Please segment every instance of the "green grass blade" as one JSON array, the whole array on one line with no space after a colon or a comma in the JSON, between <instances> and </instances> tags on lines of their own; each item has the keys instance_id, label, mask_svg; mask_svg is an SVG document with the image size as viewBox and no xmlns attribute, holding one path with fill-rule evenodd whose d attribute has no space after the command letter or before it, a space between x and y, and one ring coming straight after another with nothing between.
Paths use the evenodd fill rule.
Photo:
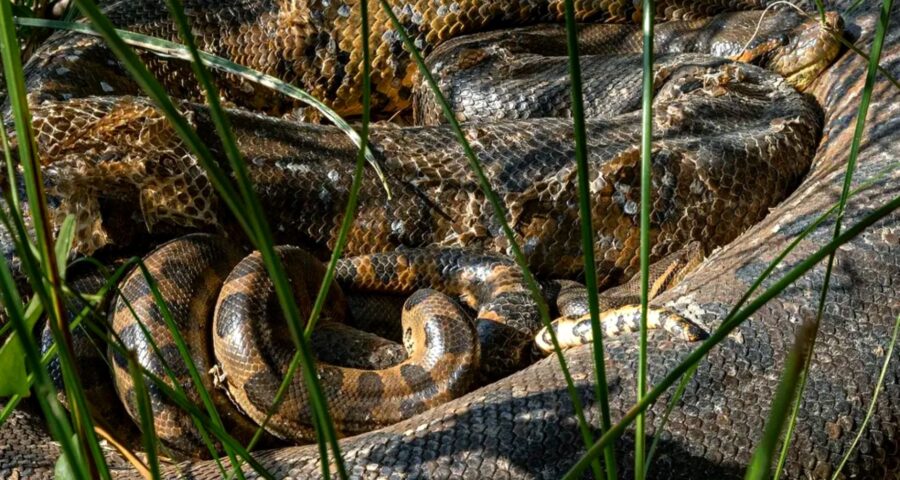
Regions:
<instances>
[{"instance_id":1,"label":"green grass blade","mask_svg":"<svg viewBox=\"0 0 900 480\"><path fill-rule=\"evenodd\" d=\"M820 0L815 0L814 2L818 13L820 18L820 22L824 24L824 23L826 19L826 9L824 3Z\"/></svg>"},{"instance_id":2,"label":"green grass blade","mask_svg":"<svg viewBox=\"0 0 900 480\"><path fill-rule=\"evenodd\" d=\"M366 155L371 117L371 56L369 40L371 35L368 17L368 0L360 0L360 11L363 65L361 136L360 148L358 153L349 196L333 251L329 261L308 322L304 332L305 338L309 340L323 308L327 295L332 283L337 262L341 256L346 245L348 236L356 212L359 191L361 187L363 172L363 162Z\"/></svg>"},{"instance_id":3,"label":"green grass blade","mask_svg":"<svg viewBox=\"0 0 900 480\"><path fill-rule=\"evenodd\" d=\"M874 409L879 395L883 390L883 384L893 353L900 331L900 314L896 318L893 332L878 379L874 390L872 399L867 410L866 414L857 434L832 476L832 480L837 480L842 477L841 472L846 463L855 450L871 419L874 414Z\"/></svg>"},{"instance_id":4,"label":"green grass blade","mask_svg":"<svg viewBox=\"0 0 900 480\"><path fill-rule=\"evenodd\" d=\"M7 133L5 122L0 121L0 145L2 147L6 164L6 173L8 184L7 192L8 192L9 207L12 212L22 212L17 187L15 183L16 179L15 164L9 142L8 131ZM8 232L13 233L9 225L5 225Z\"/></svg>"},{"instance_id":5,"label":"green grass blade","mask_svg":"<svg viewBox=\"0 0 900 480\"><path fill-rule=\"evenodd\" d=\"M641 311L636 395L638 402L646 394L648 381L647 348L647 320L649 296L650 236L651 190L653 115L652 106L654 93L653 44L655 7L654 0L643 0L642 22L643 40L642 67L642 131L641 154L641 191L640 214L640 283ZM646 427L644 414L640 413L636 419L635 433L634 478L642 480L645 476L644 469L646 461Z\"/></svg>"},{"instance_id":6,"label":"green grass blade","mask_svg":"<svg viewBox=\"0 0 900 480\"><path fill-rule=\"evenodd\" d=\"M368 0L360 0L360 11L363 61L362 112L361 141L347 203L334 247L318 292L304 332L305 340L309 340L322 311L333 280L337 262L342 255L357 208L359 190L361 186L364 166L367 150L364 146L368 144L368 139L371 116L371 65L369 39L370 31L368 20ZM292 358L284 379L277 392L273 404L250 443L249 449L259 440L265 426L280 404L290 385L289 381L294 375L301 362L301 357L299 353ZM327 457L327 452L323 444L319 443L319 452L324 461ZM323 478L328 478L328 462L322 461ZM321 431L322 425L317 422L316 431Z\"/></svg>"},{"instance_id":7,"label":"green grass blade","mask_svg":"<svg viewBox=\"0 0 900 480\"><path fill-rule=\"evenodd\" d=\"M504 235L508 240L514 259L521 270L526 284L538 308L543 325L547 328L558 361L567 386L567 391L578 419L580 433L587 448L592 443L592 435L585 417L583 406L554 331L550 326L549 311L547 304L518 244L515 240L515 235L508 223L506 210L491 186L474 151L462 131L459 124L422 57L399 20L386 0L380 0L381 6L390 19L395 30L400 36L406 48L412 56L419 70L431 89L465 154L470 166L478 181L481 190L490 204L496 219L500 225Z\"/></svg>"},{"instance_id":8,"label":"green grass blade","mask_svg":"<svg viewBox=\"0 0 900 480\"><path fill-rule=\"evenodd\" d=\"M122 298L132 316L136 319L136 323L150 346L153 353L159 360L166 377L171 383L174 390L185 398L189 398L179 382L170 364L164 358L161 351L146 326L137 316L131 303L127 300ZM208 431L200 420L192 416L191 419L197 430L204 445L207 449L222 476L226 475L225 469L218 454L216 447ZM122 356L126 358L130 354L123 342L116 332L110 329L108 343L119 347L115 350L126 352ZM210 409L208 404L204 404L210 422L221 428L222 424L216 409ZM144 442L152 441L147 433L142 431ZM227 446L224 446L226 452L231 453ZM200 389L204 388L202 384L198 384ZM201 404L204 399L201 395Z\"/></svg>"},{"instance_id":9,"label":"green grass blade","mask_svg":"<svg viewBox=\"0 0 900 480\"><path fill-rule=\"evenodd\" d=\"M312 333L323 307L334 276L336 265L343 252L356 211L358 196L362 181L363 165L367 150L364 146L368 144L368 140L371 117L371 55L369 42L370 34L370 28L368 18L368 0L359 0L360 10L363 65L361 136L360 147L355 167L349 196L333 251L330 259L307 325L304 334L308 340Z\"/></svg>"},{"instance_id":10,"label":"green grass blade","mask_svg":"<svg viewBox=\"0 0 900 480\"><path fill-rule=\"evenodd\" d=\"M142 260L134 259L137 266L148 285L156 305L172 337L182 361L185 366L206 411L213 423L224 430L224 426L209 392L204 385L200 373L193 361L188 347L159 289L158 284ZM164 356L154 341L143 321L132 308L129 302L128 308L163 367L167 375L172 381L175 386L176 390L182 388L177 380L170 365L165 362ZM212 443L207 441L210 452L215 459L216 451ZM236 461L233 452L225 450L232 462ZM199 428L201 435L205 436L206 432ZM123 302L125 297L119 297Z\"/></svg>"},{"instance_id":11,"label":"green grass blade","mask_svg":"<svg viewBox=\"0 0 900 480\"><path fill-rule=\"evenodd\" d=\"M46 289L41 275L29 271L34 292L44 304L49 315L48 322L55 340L62 343L60 359L67 399L71 409L75 432L83 449L89 454L84 457L86 469L95 478L111 478L95 434L74 359L70 332L65 326L64 308L62 304L62 281L54 247L53 234L48 212L41 171L31 130L31 120L27 102L19 45L16 38L10 2L0 2L0 50L3 58L4 76L16 131L20 165L22 166L24 182L42 270L48 284ZM18 332L24 344L28 344L27 336ZM76 464L82 463L73 458L69 459ZM27 243L27 237L23 237L22 244Z\"/></svg>"},{"instance_id":12,"label":"green grass blade","mask_svg":"<svg viewBox=\"0 0 900 480\"><path fill-rule=\"evenodd\" d=\"M178 408L186 411L194 421L199 422L202 428L210 432L229 449L233 451L256 472L263 478L274 479L259 462L251 456L247 450L224 430L207 416L181 392L173 388L162 379L142 367L141 372L162 394L174 402ZM110 348L117 354L127 356L127 351L122 345L119 340L109 343Z\"/></svg>"},{"instance_id":13,"label":"green grass blade","mask_svg":"<svg viewBox=\"0 0 900 480\"><path fill-rule=\"evenodd\" d=\"M861 220L846 230L834 241L830 242L797 264L776 282L756 297L744 308L735 313L731 318L726 318L721 327L691 353L639 401L623 415L622 419L600 438L570 470L563 478L573 480L580 477L591 461L599 456L607 444L620 436L639 414L651 405L672 385L694 365L704 358L710 350L723 341L730 333L764 305L842 245L848 242L873 224L891 214L900 207L900 195L865 215Z\"/></svg>"},{"instance_id":14,"label":"green grass blade","mask_svg":"<svg viewBox=\"0 0 900 480\"><path fill-rule=\"evenodd\" d=\"M653 457L656 451L661 437L660 433L663 432L671 413L680 400L688 384L695 374L699 364L695 364L682 376L681 380L665 410L659 425L656 429L656 433L647 454L643 472L645 479L650 468Z\"/></svg>"},{"instance_id":15,"label":"green grass blade","mask_svg":"<svg viewBox=\"0 0 900 480\"><path fill-rule=\"evenodd\" d=\"M611 426L608 385L606 374L602 329L599 320L599 307L591 207L590 176L588 164L583 93L580 61L578 47L574 0L565 0L565 16L572 116L573 116L581 235L584 264L585 284L588 295L588 303L593 340L592 352L594 357L595 395L600 406L601 416L601 431L607 431ZM604 453L604 463L607 480L614 480L618 477L615 453L615 445L610 444ZM592 464L593 476L598 479L602 477L601 465L597 462Z\"/></svg>"},{"instance_id":16,"label":"green grass blade","mask_svg":"<svg viewBox=\"0 0 900 480\"><path fill-rule=\"evenodd\" d=\"M832 241L840 235L845 210L859 153L872 93L878 72L878 67L890 17L892 0L883 0L881 14L877 25L868 63L866 78L856 118L856 123L843 182L832 239ZM799 387L774 476L775 480L780 478L787 456L805 388L814 348L810 347L807 353L799 379ZM828 295L835 254L833 253L828 256L823 284L821 290L815 320L813 324L813 344L824 314L825 305ZM817 1L821 8L824 16L824 7Z\"/></svg>"},{"instance_id":17,"label":"green grass blade","mask_svg":"<svg viewBox=\"0 0 900 480\"><path fill-rule=\"evenodd\" d=\"M45 368L40 362L40 355L34 342L28 341L21 342L29 369L35 376L34 392L38 403L45 417L51 435L60 445L63 455L70 459L71 466L84 478L88 478L88 470L79 451L77 444L73 439L73 432L65 411L56 399L56 391ZM0 295L9 320L19 338L26 339L30 338L30 331L25 324L24 318L25 314L22 308L23 303L17 292L15 283L5 258L0 255Z\"/></svg>"},{"instance_id":18,"label":"green grass blade","mask_svg":"<svg viewBox=\"0 0 900 480\"><path fill-rule=\"evenodd\" d=\"M150 404L150 400L142 373L135 353L130 351L127 357L129 372L133 382L134 394L137 400L137 409L139 413L142 435L144 442L144 452L146 456L146 462L153 479L157 479L161 478L154 423L154 415Z\"/></svg>"},{"instance_id":19,"label":"green grass blade","mask_svg":"<svg viewBox=\"0 0 900 480\"><path fill-rule=\"evenodd\" d=\"M339 114L322 102L300 88L285 82L275 77L243 66L207 52L199 51L199 55L204 65L220 71L232 74L246 80L271 89L291 98L298 100L316 109L329 121L339 128L360 148L366 146L365 155L368 162L378 176L389 198L391 193L380 165L359 134ZM126 44L157 54L162 57L190 61L194 61L187 46L163 39L119 29L113 29ZM20 25L75 31L89 35L101 35L88 24L29 18L17 18L16 23Z\"/></svg>"},{"instance_id":20,"label":"green grass blade","mask_svg":"<svg viewBox=\"0 0 900 480\"><path fill-rule=\"evenodd\" d=\"M124 65L142 89L152 98L190 150L195 153L199 162L209 176L210 181L239 223L260 251L272 280L291 333L305 361L301 365L305 382L309 385L310 392L320 392L312 358L302 338L298 311L279 259L275 256L273 243L258 203L252 195L249 201L241 202L241 198L222 169L218 166L210 152L177 109L160 84L153 77L136 55L117 34L113 26L91 0L77 0L79 8L103 37L109 47ZM310 398L314 413L327 416L322 394L311 393ZM246 166L241 162L231 162L239 185L242 178L247 178L245 171ZM243 184L239 190L252 193L252 187ZM329 417L321 423L326 426L331 423ZM330 436L336 446L336 434ZM338 460L339 469L343 466Z\"/></svg>"},{"instance_id":21,"label":"green grass blade","mask_svg":"<svg viewBox=\"0 0 900 480\"><path fill-rule=\"evenodd\" d=\"M43 310L38 298L32 298L25 310L26 323L31 325L30 332ZM82 296L81 300L86 306L72 320L68 327L73 330L78 327L87 315L103 315L95 310L96 306L89 302ZM7 399L4 408L0 413L0 425L3 424L24 397L20 395L13 395ZM127 264L111 276L104 275L106 279L98 294L101 299L107 291L115 285L124 273L124 269L131 266ZM54 342L42 353L41 364L45 367L49 364L50 360L56 357L57 348ZM30 388L36 376L31 372L26 379L26 387ZM0 365L3 361L2 354L0 356ZM97 263L94 259L81 259L85 260L92 260Z\"/></svg>"},{"instance_id":22,"label":"green grass blade","mask_svg":"<svg viewBox=\"0 0 900 480\"><path fill-rule=\"evenodd\" d=\"M69 213L65 218L60 226L54 248L57 258L66 259L68 256L73 244L75 235L75 216ZM58 264L58 270L60 278L64 280L66 267L65 262Z\"/></svg>"},{"instance_id":23,"label":"green grass blade","mask_svg":"<svg viewBox=\"0 0 900 480\"><path fill-rule=\"evenodd\" d=\"M847 10L848 13L851 12L857 8L862 4L864 0L856 0Z\"/></svg>"},{"instance_id":24,"label":"green grass blade","mask_svg":"<svg viewBox=\"0 0 900 480\"><path fill-rule=\"evenodd\" d=\"M786 360L783 374L776 391L762 437L755 450L745 476L745 480L761 480L770 478L772 460L775 454L775 450L789 413L789 409L798 387L797 381L803 370L807 352L812 349L817 329L813 322L806 322L799 328L794 345Z\"/></svg>"},{"instance_id":25,"label":"green grass blade","mask_svg":"<svg viewBox=\"0 0 900 480\"><path fill-rule=\"evenodd\" d=\"M248 211L248 218L252 231L248 231L262 257L274 285L280 303L298 350L301 351L310 349L307 339L303 337L299 310L295 302L286 272L274 248L274 243L262 207L255 194L248 170L236 143L227 117L219 101L219 95L200 56L179 0L167 0L171 14L175 20L180 34L191 55L193 70L205 92L211 115L227 156L245 207ZM345 478L346 474L340 454L336 431L327 409L327 402L318 383L318 378L313 362L303 362L301 366L308 387L310 400L318 417L318 423L322 428L317 436L318 441L329 443L336 458L336 464L341 478ZM327 459L323 457L322 461L327 478ZM293 378L286 378L285 382L290 382Z\"/></svg>"},{"instance_id":26,"label":"green grass blade","mask_svg":"<svg viewBox=\"0 0 900 480\"><path fill-rule=\"evenodd\" d=\"M237 201L239 197L228 176L217 164L210 150L193 130L190 125L167 94L164 88L153 76L137 56L118 35L111 22L104 16L91 0L76 0L78 7L91 22L96 30L104 39L108 47L120 61L138 85L152 100L169 121L172 127L183 141L189 150L195 154L209 176L209 180L229 209L235 212L235 219L245 231L252 231L241 205Z\"/></svg>"}]
</instances>

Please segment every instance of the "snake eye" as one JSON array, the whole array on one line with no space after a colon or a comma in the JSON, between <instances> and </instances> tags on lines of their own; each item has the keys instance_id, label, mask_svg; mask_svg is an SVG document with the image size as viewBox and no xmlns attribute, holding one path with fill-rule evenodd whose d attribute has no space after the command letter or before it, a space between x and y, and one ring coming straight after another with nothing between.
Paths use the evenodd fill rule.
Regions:
<instances>
[{"instance_id":1,"label":"snake eye","mask_svg":"<svg viewBox=\"0 0 900 480\"><path fill-rule=\"evenodd\" d=\"M778 36L777 40L779 41L780 45L785 46L790 44L790 37L787 33L783 33Z\"/></svg>"}]
</instances>

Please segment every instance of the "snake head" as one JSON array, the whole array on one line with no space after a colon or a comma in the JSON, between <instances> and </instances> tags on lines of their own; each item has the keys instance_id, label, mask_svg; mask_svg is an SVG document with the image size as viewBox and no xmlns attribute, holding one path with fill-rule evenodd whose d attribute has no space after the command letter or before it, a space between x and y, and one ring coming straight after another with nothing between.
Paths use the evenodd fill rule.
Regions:
<instances>
[{"instance_id":1,"label":"snake head","mask_svg":"<svg viewBox=\"0 0 900 480\"><path fill-rule=\"evenodd\" d=\"M769 20L764 17L760 20L753 36L733 58L737 60L761 65L781 75L793 86L802 92L818 77L818 75L834 61L841 49L840 41L844 26L843 20L837 12L826 12L823 22L820 17L809 17L789 10L768 14ZM774 32L781 28L780 33L766 34L769 29ZM784 27L793 24L789 29Z\"/></svg>"}]
</instances>

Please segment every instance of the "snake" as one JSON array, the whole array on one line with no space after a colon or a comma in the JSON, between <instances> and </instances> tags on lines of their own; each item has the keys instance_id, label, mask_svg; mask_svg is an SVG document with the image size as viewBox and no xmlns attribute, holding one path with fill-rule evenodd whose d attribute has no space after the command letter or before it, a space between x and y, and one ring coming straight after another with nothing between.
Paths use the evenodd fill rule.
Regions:
<instances>
[{"instance_id":1,"label":"snake","mask_svg":"<svg viewBox=\"0 0 900 480\"><path fill-rule=\"evenodd\" d=\"M661 58L659 76L661 85L656 96L657 106L664 114L659 121L664 130L657 154L663 175L670 177L670 192L658 212L660 229L656 246L661 249L678 249L686 230L679 223L683 217L694 218L687 223L697 223L701 217L720 215L727 208L734 208L733 200L740 196L730 192L719 177L733 175L718 163L705 167L694 158L713 158L713 151L724 158L742 159L740 168L753 168L755 163L771 172L772 177L760 177L757 191L772 191L771 199L778 199L776 192L784 190L805 170L819 126L816 108L777 77L752 68L741 70L719 59L700 56ZM54 158L45 170L45 177L57 192L64 192L61 210L83 216L102 207L111 195L125 199L134 195L133 186L138 186L143 220L154 227L158 223L180 223L202 228L202 221L215 226L225 223L213 209L214 198L200 185L206 178L191 174L191 166L178 164L185 157L178 144L170 144L173 135L151 133L162 125L158 111L149 103L136 97L81 98L72 98L59 105L45 103L34 108L39 145L48 145ZM540 261L547 262L544 273L551 275L571 275L583 267L579 264L580 248L577 242L567 244L555 230L545 228L552 222L564 225L573 213L570 208L560 208L562 197L552 190L563 188L560 176L568 175L559 167L566 159L565 139L556 133L568 128L567 123L540 118L531 122L534 141L528 138L518 142L519 151L512 145L504 153L509 160L492 159L499 167L519 177L530 168L546 179L525 187L516 177L498 185L514 215L524 217L515 221L525 237L523 243L531 243L530 263L537 267ZM402 364L385 372L362 374L332 367L320 372L327 391L335 393L327 395L338 429L349 434L362 432L361 420L352 417L360 415L367 419L366 429L397 422L446 400L451 392L458 392L468 376L457 363L431 365L426 368L415 362ZM420 191L426 188L410 174L422 177L430 169L449 169L432 175L425 182L441 181L439 191L426 193L434 203L456 205L460 194L474 189L464 186L451 189L453 181L466 181L465 165L457 151L446 157L426 156L412 163L420 146L447 142L449 131L445 126L412 131L408 129L373 132L373 145L383 155L386 170L405 181L392 187L394 197L386 204L398 213L385 215L382 209L370 210L370 205L386 202L376 198L372 188L367 188L356 221L369 223L369 229L359 227L359 231L371 236L360 243L367 249L393 249L404 245L390 244L391 236L370 235L376 230L398 229L396 224L419 220L415 212L421 209L421 193L410 189L410 184ZM226 287L218 303L213 339L214 348L229 395L253 419L261 423L266 416L266 401L274 396L285 367L271 373L272 363L288 364L290 348L284 348L284 354L251 351L259 342L251 341L247 333L220 334L224 323L244 326L272 342L272 338L282 338L247 320L257 318L270 309L244 305L246 296L257 298L264 289L255 281L246 280L244 273L237 276L246 281L240 286ZM628 211L628 182L633 182L637 153L634 148L637 115L614 118L623 125L598 120L591 125L591 131L596 138L624 138L595 149L595 159L603 178L614 179L620 184L605 192L600 192L594 206L598 218L607 213L598 229L607 235L598 246L607 251L611 265L600 265L601 270L611 277L619 267L623 275L634 274L633 262L636 231L634 221L613 213L618 208ZM523 346L534 336L539 325L534 304L527 301L527 290L507 268L496 274L486 274L484 282L500 293L495 296L473 291L464 293L480 302L476 321L482 353L479 366L492 381L522 366ZM265 164L278 149L275 144L255 145L249 142L262 140L271 131L286 133L292 125L269 125L270 119L236 114L232 121L245 131L239 135L251 165L263 165L262 169L251 168L250 176L268 176L254 181L265 190L259 193L263 202L299 201L301 185L318 183L310 175L337 173L340 169L347 170L341 158L318 157L304 169L303 159L291 159L288 171L300 172L298 176L287 176L284 166ZM155 253L146 261L156 267L157 276L174 285L171 289L180 293L167 298L177 312L176 319L195 348L198 368L205 372L214 364L199 353L210 350L203 342L190 337L203 338L207 329L205 322L188 320L210 316L194 305L203 305L212 288L207 285L220 275L201 267L210 256L170 247L158 254L175 257L173 261L155 260ZM203 446L199 433L189 434L191 421L185 414L178 415L175 408L163 408L165 401L161 399L156 403L156 432L178 450L191 452L189 445ZM143 340L130 308L118 303L114 308L112 327L127 348L146 353L149 359L140 361L157 375L163 376L165 372L149 354L151 347ZM311 441L314 437L311 412L306 406L294 412L286 406L269 422L269 431L279 437L299 441ZM443 216L400 228L414 240L405 242L407 247L435 244L447 245L460 227L447 224ZM755 196L746 203L747 213L735 222L710 231L697 230L692 240L706 240L708 247L726 241L739 232L734 225L754 223L768 204ZM150 289L139 283L132 287L131 279L126 279L123 296L132 298L137 316L164 330L168 327L159 317ZM87 244L82 238L92 241L107 236L105 231L126 229L121 224L106 228L107 220L78 218L76 248L102 248L103 245ZM129 413L136 418L138 414L125 358L116 358L116 385ZM408 254L401 261L411 273L395 273L397 277L427 275L427 264L451 277L451 269L444 265L440 257L424 262L412 262L419 256ZM476 135L482 143L500 137L505 128L523 128L518 122L510 124L473 125L481 131ZM520 151L533 149L538 138L560 138L560 142L533 153L528 166L516 164L514 158L528 155ZM474 229L491 221L490 211L470 216L456 216L449 219L455 223L474 223ZM203 109L185 104L187 114L201 131L211 131L201 124L209 121ZM239 302L228 298L241 298L243 307L251 312L239 315L242 320L222 320L222 310L236 310ZM748 125L736 135L744 141L737 142L731 128L725 129L732 118L746 118ZM168 334L149 327L161 350L174 345ZM390 269L367 269L355 268L357 277L390 276ZM89 166L84 163L84 152L105 149L99 156L105 159ZM340 141L349 149L353 148L335 129L331 129L331 138L321 134L317 137L325 142ZM304 125L293 125L296 140L314 138ZM450 333L435 333L436 337L428 342L404 342L408 344L425 343L437 349L441 343L436 338L453 337ZM396 404L392 403L391 386L407 386ZM285 225L276 223L275 228L289 232L304 231L303 225ZM476 242L488 240L476 238L458 240L460 246L473 249ZM194 288L196 281L182 276L196 273L202 281L203 288ZM486 243L479 250L504 251L503 246ZM306 222L314 215L285 218L287 222ZM678 325L654 317L650 321L655 324ZM312 203L307 203L303 211L321 211ZM268 209L290 212L297 209L282 209L275 205L266 205ZM741 97L740 109L732 108L734 97ZM183 374L182 384L188 388L193 380ZM796 158L797 162L778 162L781 156ZM302 385L297 385L296 398L303 400ZM475 271L481 265L470 260L465 262ZM79 122L80 135L73 135L74 122ZM176 356L162 356L170 364L178 360ZM449 379L453 385L442 386L437 380ZM423 353L420 359L433 359L435 354ZM103 190L104 201L91 197ZM615 318L608 326L628 323ZM484 204L484 199L474 198L466 202ZM511 312L511 304L528 313ZM527 232L537 229L546 230L538 236ZM234 337L226 346L219 337ZM699 178L707 184L690 187ZM239 413L233 412L224 416L239 419ZM285 405L307 404L301 401L289 401ZM452 358L458 349L445 347L453 352L446 355ZM445 316L459 316L450 309ZM568 251L568 267L562 260ZM262 381L260 375L266 373L270 378ZM410 348L410 361L417 356ZM298 184L283 185L286 179ZM372 228L374 221L385 226ZM474 277L478 274L465 274L461 277ZM401 408L401 401L412 404ZM232 257L223 251L224 259ZM407 205L414 209L403 212ZM296 148L293 140L288 148ZM91 124L80 123L88 118ZM632 76L632 82L637 82L637 76ZM686 193L687 199L678 198ZM259 366L255 371L250 365ZM322 161L330 161L331 167Z\"/></svg>"},{"instance_id":2,"label":"snake","mask_svg":"<svg viewBox=\"0 0 900 480\"><path fill-rule=\"evenodd\" d=\"M556 477L565 471L583 449L558 365L547 359L485 387L395 425L341 441L345 459L355 476L450 477L463 474ZM771 397L796 317L807 316L822 276L810 275L758 313L735 337L712 353L691 382L682 403L690 408L676 409L662 434L667 449L665 476L711 475L736 476L749 458L752 445L747 432L760 431L765 419L765 399ZM849 431L862 413L850 408L872 384L872 376L853 373L868 371L883 352L864 340L880 341L888 336L892 317L896 316L897 235L895 214L851 242L836 265L838 285L831 287L835 309L827 311L821 341L830 347L825 358L858 368L838 368L827 363L811 377L810 396L803 404L815 407L795 432L799 448L788 458L790 475L827 476L851 439ZM778 246L787 244L831 202L839 186L854 104L849 98L861 85L864 62L847 54L815 83L813 91L825 110L825 137L811 170L794 194L751 230L715 253L674 288L653 300L715 325ZM878 429L863 438L865 454L850 464L852 474L877 477L894 475L896 396L890 386L880 409ZM0 468L40 472L44 452L54 446L40 441L32 420L22 412L3 428L4 438L28 440L3 443L12 447ZM624 339L607 345L614 413L622 413L632 402L634 347ZM875 110L877 130L868 137L859 171L872 174L891 166L892 126L889 109ZM320 472L314 447L290 447L259 453L261 461L279 475L311 476ZM599 412L592 396L592 358L584 346L566 353L590 420L596 425ZM855 220L896 195L896 168L857 196L846 221ZM651 378L659 377L692 347L651 331ZM334 150L337 144L348 154L353 147L325 127L303 127L310 150ZM138 100L127 100L123 112L162 128L151 106ZM564 261L543 260L540 248L532 250L536 270L566 274L578 267ZM216 478L219 472L209 463L193 462L178 467L177 474L203 478ZM122 105L118 102L93 100L89 103L70 102L48 107L71 112ZM870 37L875 16L870 9L858 12L851 23L863 39ZM816 248L815 241L827 238L831 229L818 228L788 260L793 262ZM240 125L269 127L275 121L239 112ZM897 96L888 87L877 90L875 107L886 107ZM538 131L545 124L558 129L548 131L564 138L562 123L541 120L523 124ZM333 219L303 233L312 238L333 231ZM612 267L610 277L633 274L633 264ZM521 138L523 129L498 129L502 138ZM415 131L394 141L416 143ZM447 133L430 144L452 145ZM193 121L203 123L202 111L195 109ZM102 242L110 240L102 235L81 237ZM289 130L284 136L299 139ZM894 55L890 38L888 55Z\"/></svg>"}]
</instances>

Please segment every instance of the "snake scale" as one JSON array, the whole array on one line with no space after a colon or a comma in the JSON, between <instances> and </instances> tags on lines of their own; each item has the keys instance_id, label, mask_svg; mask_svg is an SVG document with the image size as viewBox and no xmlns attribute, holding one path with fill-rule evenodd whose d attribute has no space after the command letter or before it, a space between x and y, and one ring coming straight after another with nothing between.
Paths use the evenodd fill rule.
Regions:
<instances>
[{"instance_id":1,"label":"snake scale","mask_svg":"<svg viewBox=\"0 0 900 480\"><path fill-rule=\"evenodd\" d=\"M342 441L344 456L353 475L363 477L401 476L445 478L494 476L556 478L570 466L583 448L557 364L547 359L513 375L401 423ZM790 476L826 477L847 447L861 416L861 406L874 385L874 372L897 310L898 234L895 214L858 237L840 252L815 364L796 437L788 466ZM822 279L821 270L816 270L767 305L703 363L662 435L664 451L652 473L659 476L739 476L766 418L766 413L795 324L812 313ZM798 189L764 221L712 256L674 290L653 301L682 312L713 328L769 259L837 198L856 104L854 97L862 82L865 61L846 55L815 84L813 91L825 110L824 138L810 172ZM874 422L847 473L868 478L896 477L898 441L897 366L892 367ZM49 475L56 451L27 412L20 412L0 430L0 473ZM872 176L892 167L896 124L890 108L899 96L885 84L877 88L869 132L858 169L859 176ZM634 344L628 336L608 343L609 377L615 416L633 402ZM293 447L262 452L258 458L278 476L309 477L319 472L315 447ZM848 224L897 195L897 168L855 197L845 220ZM651 333L651 376L656 380L692 347L660 333ZM590 351L578 347L566 355L593 424L598 416L592 396ZM866 40L872 35L875 7L865 6L850 20L851 32ZM788 258L789 265L816 249L831 232L826 221ZM188 463L171 472L205 479L219 477L213 464ZM315 231L307 227L306 236L325 239L333 229L334 219L325 219ZM896 38L890 37L884 62L896 72ZM535 261L538 271L574 269L573 264ZM348 143L336 140L311 145L311 149L327 149ZM625 277L633 265L620 265L611 276ZM325 127L303 127L316 132L329 139ZM408 94L401 88L385 98L402 98ZM621 442L624 466L630 440ZM140 116L152 111L133 101ZM248 123L269 121L248 114ZM445 136L442 144L453 143Z\"/></svg>"}]
</instances>

